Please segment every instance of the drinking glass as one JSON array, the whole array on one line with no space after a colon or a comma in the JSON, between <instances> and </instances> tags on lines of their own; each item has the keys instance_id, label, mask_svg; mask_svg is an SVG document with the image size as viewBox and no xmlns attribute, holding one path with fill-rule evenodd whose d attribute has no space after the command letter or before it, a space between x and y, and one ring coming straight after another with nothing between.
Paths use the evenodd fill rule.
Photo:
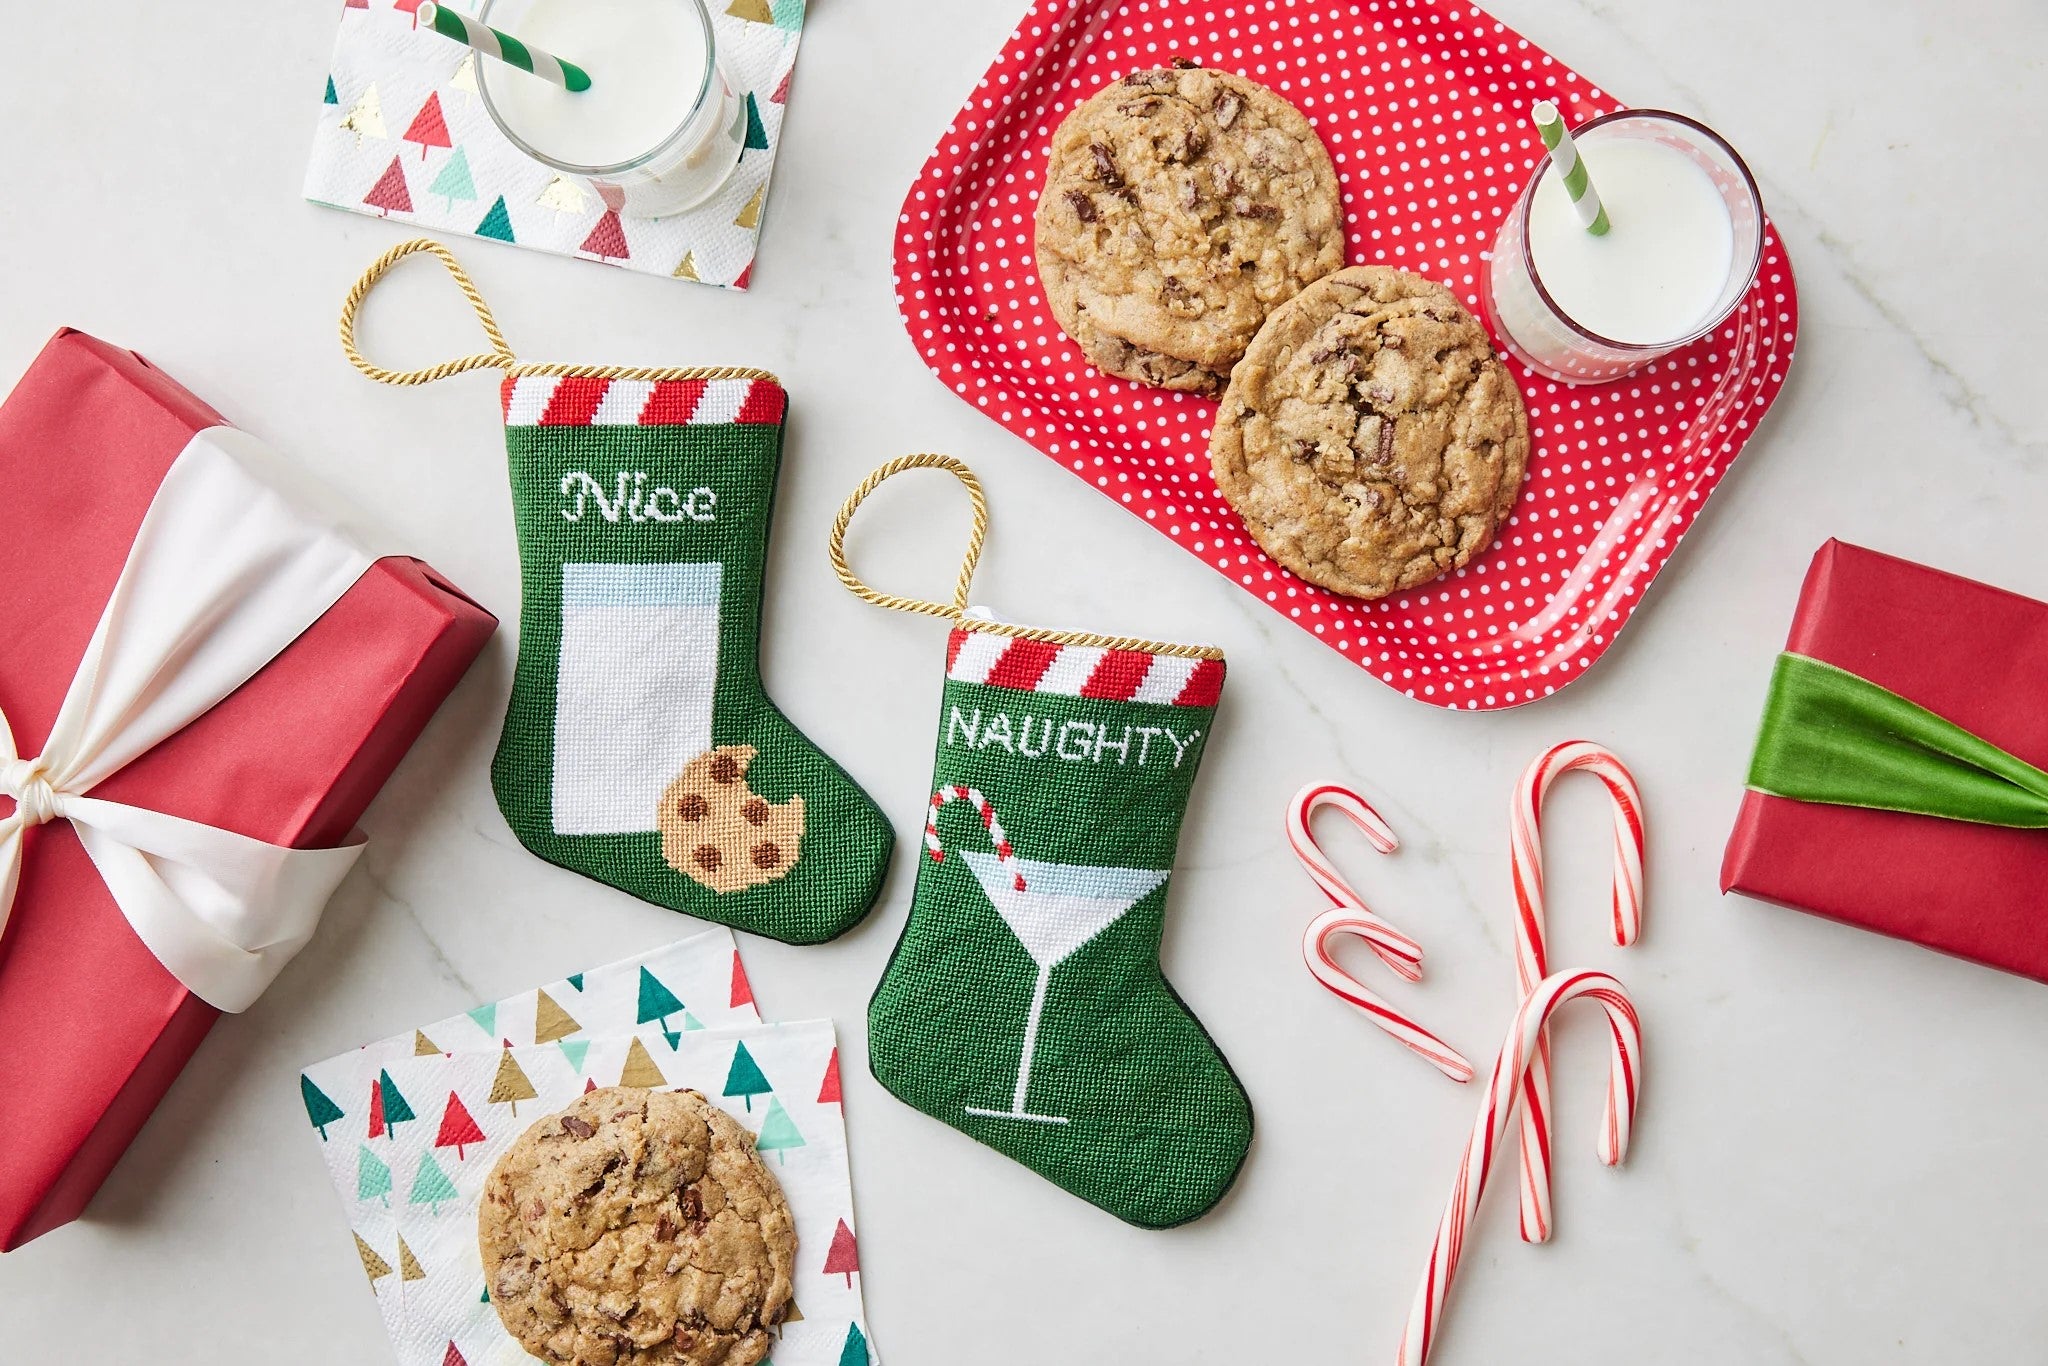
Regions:
<instances>
[{"instance_id":1,"label":"drinking glass","mask_svg":"<svg viewBox=\"0 0 2048 1366\"><path fill-rule=\"evenodd\" d=\"M1714 331L1728 317L1756 278L1763 246L1763 211L1755 180L1737 152L1711 129L1685 116L1661 110L1624 110L1591 119L1572 133L1580 149L1618 139L1647 139L1683 153L1705 172L1721 195L1734 231L1728 274L1712 305L1697 323L1680 335L1650 343L1623 342L1604 337L1575 321L1556 303L1545 286L1529 246L1529 218L1538 185L1556 170L1546 156L1503 223L1486 264L1483 298L1497 330L1510 351L1534 371L1560 382L1586 384L1616 380Z\"/></svg>"},{"instance_id":2,"label":"drinking glass","mask_svg":"<svg viewBox=\"0 0 2048 1366\"><path fill-rule=\"evenodd\" d=\"M492 93L505 82L534 80L532 75L495 61L477 62L479 91L485 108L500 133L524 154L564 175L618 192L604 198L622 211L641 218L680 212L704 202L727 181L740 158L746 134L746 107L719 65L715 34L704 0L647 0L651 4L679 5L702 30L702 61L687 60L695 55L679 53L675 82L697 92L682 122L636 155L610 165L587 165L564 159L510 128ZM486 0L477 18L483 23L516 36L521 33L521 20L540 0ZM593 75L594 83L604 78L601 70Z\"/></svg>"}]
</instances>

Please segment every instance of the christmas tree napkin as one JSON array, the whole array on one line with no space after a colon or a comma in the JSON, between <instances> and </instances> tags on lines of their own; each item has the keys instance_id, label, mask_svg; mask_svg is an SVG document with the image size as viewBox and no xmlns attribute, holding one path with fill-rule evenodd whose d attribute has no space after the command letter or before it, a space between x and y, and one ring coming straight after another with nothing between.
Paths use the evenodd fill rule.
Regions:
<instances>
[{"instance_id":1,"label":"christmas tree napkin","mask_svg":"<svg viewBox=\"0 0 2048 1366\"><path fill-rule=\"evenodd\" d=\"M871 1361L861 1300L844 1131L837 1098L835 1032L829 1020L732 1030L671 1032L650 1025L628 1035L476 1053L414 1058L392 1063L382 1075L397 1090L431 1102L434 1113L385 1142L359 1144L353 1169L336 1178L351 1207L352 1222L401 1366L473 1366L526 1359L490 1303L478 1247L476 1210L486 1178L500 1156L533 1121L564 1106L592 1085L691 1087L714 1099L753 1133L788 1202L799 1234L794 1305L772 1354L777 1366L866 1366ZM527 1099L489 1100L531 1091Z\"/></svg>"},{"instance_id":2,"label":"christmas tree napkin","mask_svg":"<svg viewBox=\"0 0 2048 1366\"><path fill-rule=\"evenodd\" d=\"M720 63L748 112L745 148L732 178L703 205L655 220L626 215L589 185L559 175L515 149L496 129L476 89L476 53L417 25L417 0L346 0L323 94L304 195L315 202L451 233L483 237L655 274L743 289L747 286L805 12L805 0L709 0ZM448 7L473 14L481 0L457 0Z\"/></svg>"},{"instance_id":3,"label":"christmas tree napkin","mask_svg":"<svg viewBox=\"0 0 2048 1366\"><path fill-rule=\"evenodd\" d=\"M760 1017L731 931L719 927L644 954L585 972L375 1042L304 1069L300 1083L308 1114L324 1142L348 1132L359 1138L379 1138L417 1117L407 1098L380 1087L380 1068L413 1056L507 1048L629 1032L644 1023L681 1031L759 1023Z\"/></svg>"},{"instance_id":4,"label":"christmas tree napkin","mask_svg":"<svg viewBox=\"0 0 2048 1366\"><path fill-rule=\"evenodd\" d=\"M795 1303L773 1355L779 1366L867 1366L874 1361L862 1307L834 1028L829 1021L760 1025L730 933L722 929L471 1011L318 1064L301 1076L303 1098L399 1361L405 1366L482 1366L530 1360L503 1328L489 1298L477 1248L476 1201L495 1161L530 1124L591 1088L616 1084L700 1090L753 1131L789 1202L799 1235Z\"/></svg>"}]
</instances>

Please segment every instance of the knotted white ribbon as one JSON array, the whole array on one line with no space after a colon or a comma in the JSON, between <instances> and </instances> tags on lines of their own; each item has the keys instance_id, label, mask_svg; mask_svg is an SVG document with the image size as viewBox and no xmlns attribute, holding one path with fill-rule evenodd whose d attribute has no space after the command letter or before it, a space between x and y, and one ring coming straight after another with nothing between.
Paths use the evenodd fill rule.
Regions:
<instances>
[{"instance_id":1,"label":"knotted white ribbon","mask_svg":"<svg viewBox=\"0 0 2048 1366\"><path fill-rule=\"evenodd\" d=\"M361 837L338 849L295 850L164 813L88 796L99 783L207 711L269 663L347 592L374 560L317 501L287 496L294 475L247 434L222 426L197 433L170 468L146 515L39 757L21 757L4 714L0 714L0 795L12 796L17 808L0 822L0 935L4 935L19 880L24 832L54 819L68 820L139 938L183 985L218 1010L246 1010L311 935L326 902L361 852ZM35 661L10 658L8 668L35 668Z\"/></svg>"}]
</instances>

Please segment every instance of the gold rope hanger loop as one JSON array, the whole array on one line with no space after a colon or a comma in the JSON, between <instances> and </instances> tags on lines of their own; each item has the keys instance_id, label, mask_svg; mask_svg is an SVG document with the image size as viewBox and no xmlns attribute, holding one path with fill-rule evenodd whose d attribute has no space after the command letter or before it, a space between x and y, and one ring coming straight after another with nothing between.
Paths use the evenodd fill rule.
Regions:
<instances>
[{"instance_id":1,"label":"gold rope hanger loop","mask_svg":"<svg viewBox=\"0 0 2048 1366\"><path fill-rule=\"evenodd\" d=\"M425 237L407 240L385 252L368 268L349 291L342 306L339 328L342 346L350 362L366 376L381 383L403 386L423 385L476 369L510 370L518 363L480 292L453 254L440 242ZM439 259L470 304L493 349L414 370L396 371L375 365L360 352L355 339L357 315L364 300L398 261L425 251Z\"/></svg>"},{"instance_id":2,"label":"gold rope hanger loop","mask_svg":"<svg viewBox=\"0 0 2048 1366\"><path fill-rule=\"evenodd\" d=\"M846 500L835 519L827 547L831 563L842 583L864 601L889 609L943 617L965 630L1057 644L1139 652L1182 658L1223 659L1223 652L1219 647L1155 641L1142 638L1056 630L968 616L968 604L973 576L985 543L988 524L987 502L979 480L964 462L944 454L918 453L891 460L872 472ZM860 504L884 482L902 471L922 468L942 469L954 475L968 491L972 512L970 538L950 606L926 600L881 593L855 575L845 556L844 540L849 525Z\"/></svg>"},{"instance_id":3,"label":"gold rope hanger loop","mask_svg":"<svg viewBox=\"0 0 2048 1366\"><path fill-rule=\"evenodd\" d=\"M781 383L772 372L752 367L629 367L551 362L520 362L509 347L479 289L446 245L423 236L396 245L371 264L345 297L340 319L340 337L345 353L358 370L377 382L403 386L423 385L478 369L498 369L514 376L589 378L648 382L735 379L762 380ZM403 258L425 252L438 258L470 304L493 349L416 370L396 371L375 365L360 352L355 341L356 321L361 305L386 274Z\"/></svg>"},{"instance_id":4,"label":"gold rope hanger loop","mask_svg":"<svg viewBox=\"0 0 2048 1366\"><path fill-rule=\"evenodd\" d=\"M932 615L956 621L965 616L974 572L984 545L988 521L985 496L978 478L964 462L944 454L918 453L891 460L871 473L847 499L836 516L829 538L828 551L833 568L843 584L862 600L887 609ZM845 555L844 540L851 521L862 502L889 478L910 469L938 468L954 475L967 490L972 512L970 535L950 607L926 600L881 593L865 583L852 570Z\"/></svg>"},{"instance_id":5,"label":"gold rope hanger loop","mask_svg":"<svg viewBox=\"0 0 2048 1366\"><path fill-rule=\"evenodd\" d=\"M518 362L507 368L512 375L575 378L604 378L616 380L653 382L691 380L746 379L780 383L779 377L769 371L754 367L729 366L709 367L631 367L553 362Z\"/></svg>"}]
</instances>

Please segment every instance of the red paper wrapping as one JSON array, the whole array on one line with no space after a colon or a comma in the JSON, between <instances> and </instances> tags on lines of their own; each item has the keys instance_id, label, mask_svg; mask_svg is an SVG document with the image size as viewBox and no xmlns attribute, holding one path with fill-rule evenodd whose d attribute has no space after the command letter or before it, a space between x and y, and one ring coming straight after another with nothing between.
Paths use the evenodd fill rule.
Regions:
<instances>
[{"instance_id":1,"label":"red paper wrapping","mask_svg":"<svg viewBox=\"0 0 2048 1366\"><path fill-rule=\"evenodd\" d=\"M1983 964L2048 982L2048 832L2008 829L1915 815L1802 802L1747 791L1723 861L1721 887L1904 939ZM2037 766L2048 767L2048 603L1832 540L1817 553L1804 584L1787 649L1838 666L1905 697Z\"/></svg>"},{"instance_id":2,"label":"red paper wrapping","mask_svg":"<svg viewBox=\"0 0 2048 1366\"><path fill-rule=\"evenodd\" d=\"M280 844L310 848L340 843L495 628L495 619L422 563L386 557L281 655L216 707L94 789L94 796L162 811ZM185 990L136 938L68 824L57 820L27 833L18 895L0 947L0 1251L77 1217L192 1054L218 1013ZM39 752L159 482L193 434L224 419L138 355L67 329L49 343L0 409L0 540L19 548L0 575L0 702L23 755Z\"/></svg>"}]
</instances>

